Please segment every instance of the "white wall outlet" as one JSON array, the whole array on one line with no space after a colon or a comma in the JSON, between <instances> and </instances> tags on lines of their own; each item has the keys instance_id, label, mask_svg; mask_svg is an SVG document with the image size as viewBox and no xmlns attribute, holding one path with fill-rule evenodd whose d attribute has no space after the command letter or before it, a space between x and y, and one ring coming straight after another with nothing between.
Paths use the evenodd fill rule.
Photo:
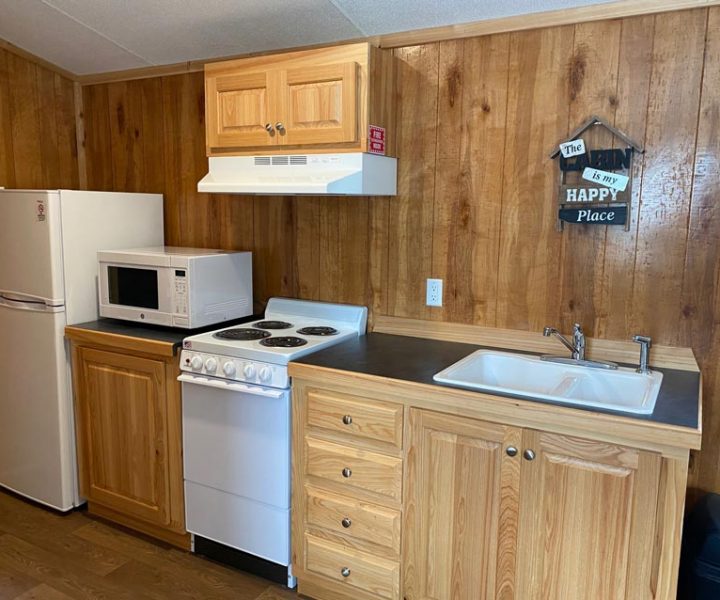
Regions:
<instances>
[{"instance_id":1,"label":"white wall outlet","mask_svg":"<svg viewBox=\"0 0 720 600\"><path fill-rule=\"evenodd\" d=\"M443 280L441 279L427 279L426 296L426 305L440 307L442 306Z\"/></svg>"}]
</instances>

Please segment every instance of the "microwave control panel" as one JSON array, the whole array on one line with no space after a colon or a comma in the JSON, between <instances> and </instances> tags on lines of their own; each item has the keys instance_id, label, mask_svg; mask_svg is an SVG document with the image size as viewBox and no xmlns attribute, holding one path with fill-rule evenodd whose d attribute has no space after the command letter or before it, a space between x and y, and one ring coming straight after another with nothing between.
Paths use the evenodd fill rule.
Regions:
<instances>
[{"instance_id":1,"label":"microwave control panel","mask_svg":"<svg viewBox=\"0 0 720 600\"><path fill-rule=\"evenodd\" d=\"M184 316L188 316L187 279L187 272L182 269L176 269L174 272L174 289L173 306L175 315Z\"/></svg>"}]
</instances>

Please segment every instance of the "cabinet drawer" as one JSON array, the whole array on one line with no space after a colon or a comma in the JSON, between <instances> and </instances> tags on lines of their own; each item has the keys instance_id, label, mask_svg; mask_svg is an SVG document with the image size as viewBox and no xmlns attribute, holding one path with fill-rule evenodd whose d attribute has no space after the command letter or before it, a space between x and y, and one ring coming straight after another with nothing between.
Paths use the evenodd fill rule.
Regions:
<instances>
[{"instance_id":1,"label":"cabinet drawer","mask_svg":"<svg viewBox=\"0 0 720 600\"><path fill-rule=\"evenodd\" d=\"M379 598L394 600L399 599L399 562L380 558L362 552L349 550L340 545L305 534L305 565L307 571L326 577L347 586L350 594L352 588L368 592Z\"/></svg>"},{"instance_id":2,"label":"cabinet drawer","mask_svg":"<svg viewBox=\"0 0 720 600\"><path fill-rule=\"evenodd\" d=\"M400 535L401 519L399 511L313 488L306 487L306 518L308 524L326 529L350 538L372 543L392 550L398 553L400 549Z\"/></svg>"},{"instance_id":3,"label":"cabinet drawer","mask_svg":"<svg viewBox=\"0 0 720 600\"><path fill-rule=\"evenodd\" d=\"M307 421L309 426L347 434L358 438L389 443L398 448L402 446L403 405L374 401L354 396L321 390L309 390L307 401Z\"/></svg>"},{"instance_id":4,"label":"cabinet drawer","mask_svg":"<svg viewBox=\"0 0 720 600\"><path fill-rule=\"evenodd\" d=\"M307 437L305 441L306 465L306 475L318 477L346 486L350 492L354 487L379 494L397 501L401 501L402 460L398 458Z\"/></svg>"}]
</instances>

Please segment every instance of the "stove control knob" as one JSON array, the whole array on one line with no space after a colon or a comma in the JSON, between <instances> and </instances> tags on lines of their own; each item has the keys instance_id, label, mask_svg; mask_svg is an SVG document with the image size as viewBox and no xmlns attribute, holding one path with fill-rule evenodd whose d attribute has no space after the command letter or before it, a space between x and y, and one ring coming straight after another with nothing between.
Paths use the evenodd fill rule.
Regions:
<instances>
[{"instance_id":1,"label":"stove control knob","mask_svg":"<svg viewBox=\"0 0 720 600\"><path fill-rule=\"evenodd\" d=\"M223 367L223 371L227 377L232 377L234 376L236 372L236 368L234 363L232 362L226 362Z\"/></svg>"},{"instance_id":2,"label":"stove control knob","mask_svg":"<svg viewBox=\"0 0 720 600\"><path fill-rule=\"evenodd\" d=\"M254 365L250 364L246 364L243 370L243 373L246 378L250 379L254 378L256 373L256 369Z\"/></svg>"},{"instance_id":3,"label":"stove control knob","mask_svg":"<svg viewBox=\"0 0 720 600\"><path fill-rule=\"evenodd\" d=\"M212 373L216 371L217 367L217 362L215 358L209 357L205 362L205 367L206 371Z\"/></svg>"},{"instance_id":4,"label":"stove control knob","mask_svg":"<svg viewBox=\"0 0 720 600\"><path fill-rule=\"evenodd\" d=\"M272 376L272 372L270 368L268 367L263 367L259 372L259 376L260 380L264 382L268 382L271 378Z\"/></svg>"},{"instance_id":5,"label":"stove control knob","mask_svg":"<svg viewBox=\"0 0 720 600\"><path fill-rule=\"evenodd\" d=\"M199 356L197 355L192 357L191 362L191 366L193 370L198 370L202 369L203 363L203 359Z\"/></svg>"}]
</instances>

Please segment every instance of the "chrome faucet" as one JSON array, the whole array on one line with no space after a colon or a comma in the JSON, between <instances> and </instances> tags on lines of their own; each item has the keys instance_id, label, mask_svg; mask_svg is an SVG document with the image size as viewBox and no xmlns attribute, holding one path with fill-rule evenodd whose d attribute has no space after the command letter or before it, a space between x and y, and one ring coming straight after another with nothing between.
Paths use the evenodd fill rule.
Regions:
<instances>
[{"instance_id":1,"label":"chrome faucet","mask_svg":"<svg viewBox=\"0 0 720 600\"><path fill-rule=\"evenodd\" d=\"M618 364L609 361L595 360L589 360L585 359L586 342L584 333L580 324L575 323L573 329L572 341L569 340L559 332L556 328L550 327L545 327L542 334L546 337L555 336L559 341L571 351L572 357L564 357L548 355L541 355L541 360L558 363L596 368L609 369L618 369Z\"/></svg>"},{"instance_id":2,"label":"chrome faucet","mask_svg":"<svg viewBox=\"0 0 720 600\"><path fill-rule=\"evenodd\" d=\"M586 346L584 333L579 323L575 323L573 329L573 342L571 342L560 333L556 328L550 327L545 327L542 334L546 337L553 335L571 351L573 360L585 361L585 348Z\"/></svg>"}]
</instances>

